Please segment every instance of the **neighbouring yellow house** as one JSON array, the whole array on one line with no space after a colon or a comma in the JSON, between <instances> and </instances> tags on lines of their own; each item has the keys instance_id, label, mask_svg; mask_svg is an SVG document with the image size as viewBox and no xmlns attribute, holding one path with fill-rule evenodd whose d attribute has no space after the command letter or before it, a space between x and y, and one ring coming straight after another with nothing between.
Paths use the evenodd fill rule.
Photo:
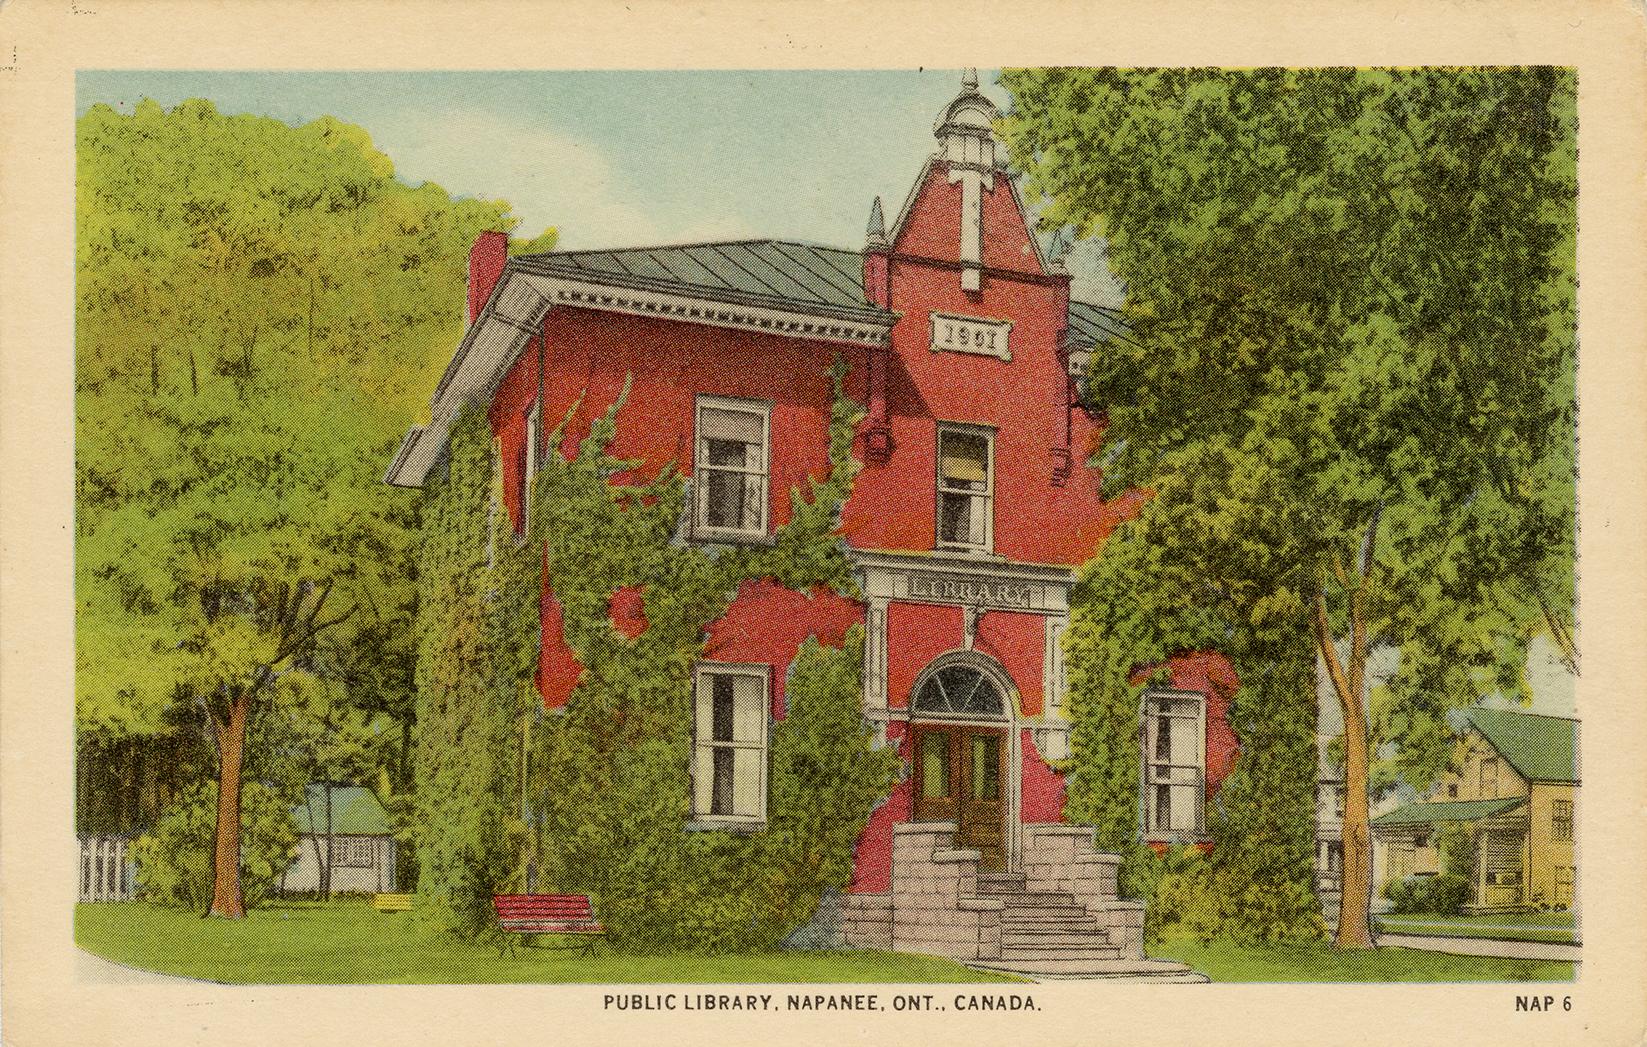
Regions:
<instances>
[{"instance_id":1,"label":"neighbouring yellow house","mask_svg":"<svg viewBox=\"0 0 1647 1047\"><path fill-rule=\"evenodd\" d=\"M1381 893L1389 882L1443 871L1438 836L1445 826L1461 823L1473 834L1476 857L1468 909L1475 911L1547 907L1572 908L1576 898L1575 818L1579 778L1577 764L1578 720L1495 709L1469 709L1455 771L1442 776L1424 802L1406 805L1372 820L1372 831L1382 853L1375 889Z\"/></svg>"}]
</instances>

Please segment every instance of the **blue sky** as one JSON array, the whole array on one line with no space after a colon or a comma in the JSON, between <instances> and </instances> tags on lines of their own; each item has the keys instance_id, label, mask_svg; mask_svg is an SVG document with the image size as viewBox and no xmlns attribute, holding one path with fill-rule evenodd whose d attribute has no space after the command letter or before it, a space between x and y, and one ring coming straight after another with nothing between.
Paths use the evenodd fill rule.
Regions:
<instances>
[{"instance_id":1,"label":"blue sky","mask_svg":"<svg viewBox=\"0 0 1647 1047\"><path fill-rule=\"evenodd\" d=\"M880 194L892 218L934 142L932 120L959 90L960 70L889 71L219 72L175 71L82 71L77 78L78 110L102 101L125 111L147 96L168 107L190 97L206 97L226 112L251 112L298 124L327 114L364 127L407 182L433 181L454 194L506 199L521 219L518 235L534 235L550 224L560 227L562 248L579 249L756 237L791 238L851 248L860 247L872 198ZM1071 258L1079 296L1118 304L1119 292L1102 267L1100 246L1094 243ZM1010 98L987 69L980 76L984 91L1005 108Z\"/></svg>"},{"instance_id":2,"label":"blue sky","mask_svg":"<svg viewBox=\"0 0 1647 1047\"><path fill-rule=\"evenodd\" d=\"M932 120L959 90L960 69L883 71L221 72L173 71L81 71L77 79L77 109L103 101L127 112L144 96L170 107L189 97L206 97L226 112L252 112L299 124L327 114L364 127L407 182L434 181L454 194L506 199L521 219L519 234L530 236L553 224L562 229L561 248L580 249L757 237L790 238L850 248L861 246L871 200L880 194L892 220L924 158L933 150ZM1528 662L1536 711L1572 715L1574 682L1541 639ZM1077 298L1118 305L1123 292L1106 270L1100 241L1078 245L1069 260ZM980 70L981 88L1005 109L1011 101L990 70Z\"/></svg>"}]
</instances>

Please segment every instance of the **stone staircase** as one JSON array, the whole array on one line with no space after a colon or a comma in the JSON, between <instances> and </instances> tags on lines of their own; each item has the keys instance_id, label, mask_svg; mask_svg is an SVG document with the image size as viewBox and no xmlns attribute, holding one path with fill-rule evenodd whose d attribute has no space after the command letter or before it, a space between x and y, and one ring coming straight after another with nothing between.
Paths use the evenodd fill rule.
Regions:
<instances>
[{"instance_id":1,"label":"stone staircase","mask_svg":"<svg viewBox=\"0 0 1647 1047\"><path fill-rule=\"evenodd\" d=\"M1183 964L1127 956L1129 950L1113 941L1109 930L1069 892L1027 890L1024 873L979 873L976 888L980 897L1002 900L1000 958L972 961L970 967L1018 974L1041 980L1078 979L1118 979L1153 982L1204 982L1208 980Z\"/></svg>"},{"instance_id":2,"label":"stone staircase","mask_svg":"<svg viewBox=\"0 0 1647 1047\"><path fill-rule=\"evenodd\" d=\"M1180 963L1147 959L1143 954L1143 903L1121 900L1117 893L1118 857L1094 850L1091 827L1038 823L1025 825L1021 872L999 873L979 871L980 851L954 847L955 823L900 823L893 827L892 889L888 893L848 895L843 906L845 936L849 945L950 956L977 969L1013 973L1033 979L1104 979L1157 982L1203 982L1208 980Z\"/></svg>"}]
</instances>

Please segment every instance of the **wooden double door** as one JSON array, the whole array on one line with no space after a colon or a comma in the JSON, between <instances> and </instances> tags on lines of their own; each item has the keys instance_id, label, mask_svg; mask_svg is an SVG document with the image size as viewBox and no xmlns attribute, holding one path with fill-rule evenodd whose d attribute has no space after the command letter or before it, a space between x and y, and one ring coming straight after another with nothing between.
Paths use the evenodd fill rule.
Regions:
<instances>
[{"instance_id":1,"label":"wooden double door","mask_svg":"<svg viewBox=\"0 0 1647 1047\"><path fill-rule=\"evenodd\" d=\"M914 722L913 726L914 818L918 821L951 821L959 824L956 846L975 849L981 852L980 870L1001 871L1006 868L1004 847L1006 734L1005 727L944 724Z\"/></svg>"}]
</instances>

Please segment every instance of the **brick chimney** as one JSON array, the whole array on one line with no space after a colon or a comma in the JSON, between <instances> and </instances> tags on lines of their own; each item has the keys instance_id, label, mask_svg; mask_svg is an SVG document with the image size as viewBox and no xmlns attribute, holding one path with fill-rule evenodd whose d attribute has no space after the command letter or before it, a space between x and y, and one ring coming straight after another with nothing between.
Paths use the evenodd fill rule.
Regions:
<instances>
[{"instance_id":1,"label":"brick chimney","mask_svg":"<svg viewBox=\"0 0 1647 1047\"><path fill-rule=\"evenodd\" d=\"M503 271L507 259L508 237L504 231L487 231L479 234L471 249L468 266L468 311L469 323L473 322L489 298Z\"/></svg>"}]
</instances>

